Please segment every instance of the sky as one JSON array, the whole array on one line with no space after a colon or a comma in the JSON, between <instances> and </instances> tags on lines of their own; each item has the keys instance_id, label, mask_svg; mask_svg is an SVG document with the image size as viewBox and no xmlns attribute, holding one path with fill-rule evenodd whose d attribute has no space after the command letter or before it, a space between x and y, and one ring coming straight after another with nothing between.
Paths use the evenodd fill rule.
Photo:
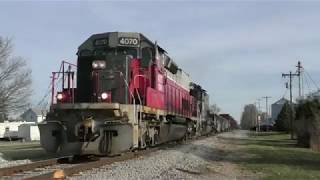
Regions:
<instances>
[{"instance_id":1,"label":"sky","mask_svg":"<svg viewBox=\"0 0 320 180\"><path fill-rule=\"evenodd\" d=\"M33 104L37 104L47 91L50 80L51 72L57 70L62 60L76 62L77 47L91 35L97 33L117 31L141 32L164 48L182 69L190 74L193 80L201 85L210 95L210 102L218 105L224 113L229 113L239 120L245 104L253 103L263 96L271 96L270 102L274 102L284 96L286 90L284 85L286 81L280 74L296 70L297 61L301 60L304 67L316 83L320 83L320 10L320 2L284 1L280 2L256 1L184 1L122 1L112 2L74 1L64 2L44 1L12 2L0 1L0 36L11 38L14 44L14 54L25 58L32 70L33 82L33 95L31 99ZM306 84L305 92L317 89L309 80L310 89ZM294 95L297 96L297 84L295 79L294 84ZM261 102L262 110L266 110L263 102Z\"/></svg>"}]
</instances>

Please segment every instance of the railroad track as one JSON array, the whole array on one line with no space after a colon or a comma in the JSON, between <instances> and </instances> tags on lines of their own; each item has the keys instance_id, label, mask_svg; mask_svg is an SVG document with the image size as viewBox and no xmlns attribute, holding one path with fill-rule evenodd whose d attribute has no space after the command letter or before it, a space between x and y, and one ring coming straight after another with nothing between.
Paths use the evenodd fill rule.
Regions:
<instances>
[{"instance_id":1,"label":"railroad track","mask_svg":"<svg viewBox=\"0 0 320 180\"><path fill-rule=\"evenodd\" d=\"M165 144L155 147L147 149L134 152L128 152L118 156L110 157L97 157L84 159L80 159L73 161L69 161L69 157L58 158L39 161L21 165L10 167L0 168L0 179L15 179L38 180L59 179L63 179L70 176L78 174L81 172L97 168L117 162L123 161L136 158L142 156L147 155L160 149L176 146L176 142L172 142L175 144L169 143ZM206 136L199 137L195 137L188 141L189 143L195 140L200 140L208 137Z\"/></svg>"},{"instance_id":2,"label":"railroad track","mask_svg":"<svg viewBox=\"0 0 320 180\"><path fill-rule=\"evenodd\" d=\"M54 170L54 167L56 167L63 164L63 162L67 162L68 158L69 157L62 157L60 158L56 158L38 161L30 163L14 166L2 168L0 168L0 179L22 179L31 175L32 174L40 174L45 172L45 170L47 171Z\"/></svg>"},{"instance_id":3,"label":"railroad track","mask_svg":"<svg viewBox=\"0 0 320 180\"><path fill-rule=\"evenodd\" d=\"M24 164L16 166L7 167L3 168L0 168L0 177L10 176L17 173L21 173L22 172L31 170L42 167L49 166L53 165L58 163L59 159L60 158L53 158L55 159L50 159L46 160L38 161L31 163Z\"/></svg>"},{"instance_id":4,"label":"railroad track","mask_svg":"<svg viewBox=\"0 0 320 180\"><path fill-rule=\"evenodd\" d=\"M57 178L63 179L63 178L77 174L83 171L89 170L94 168L98 168L105 165L109 165L115 162L125 161L126 160L133 159L140 156L149 154L158 150L158 147L152 148L135 152L131 152L125 153L121 155L112 157L99 157L89 158L85 160L79 160L68 162L67 158L59 159L59 158L40 161L11 167L3 168L0 169L0 179L16 179L37 180L45 180Z\"/></svg>"}]
</instances>

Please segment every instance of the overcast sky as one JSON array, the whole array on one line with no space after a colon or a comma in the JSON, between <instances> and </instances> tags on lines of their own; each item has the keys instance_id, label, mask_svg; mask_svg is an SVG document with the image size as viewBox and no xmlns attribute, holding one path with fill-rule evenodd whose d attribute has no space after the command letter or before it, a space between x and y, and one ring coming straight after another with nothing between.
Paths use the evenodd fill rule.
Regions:
<instances>
[{"instance_id":1,"label":"overcast sky","mask_svg":"<svg viewBox=\"0 0 320 180\"><path fill-rule=\"evenodd\" d=\"M282 72L295 71L295 66L298 60L302 60L303 65L316 82L320 82L320 10L320 2L286 2L276 3L247 1L227 2L169 2L171 1L154 3L148 2L60 2L6 2L0 1L0 36L12 38L15 45L15 54L27 59L32 70L34 94L32 98L33 103L37 103L44 94L49 84L51 71L57 70L62 59L75 62L77 47L92 34L113 31L130 31L141 32L152 40L156 40L182 68L191 75L194 81L199 83L209 92L211 101L221 107L224 112L239 118L245 104L252 103L258 98L268 95L272 97L271 101L273 102L282 97L285 92L284 79L280 77ZM310 89L315 89L314 85L310 85Z\"/></svg>"}]
</instances>

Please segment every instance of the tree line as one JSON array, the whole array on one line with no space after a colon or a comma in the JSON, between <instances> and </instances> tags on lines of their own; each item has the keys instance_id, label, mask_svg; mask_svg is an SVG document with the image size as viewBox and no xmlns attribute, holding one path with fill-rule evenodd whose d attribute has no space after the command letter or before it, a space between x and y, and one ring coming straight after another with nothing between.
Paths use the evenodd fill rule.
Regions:
<instances>
[{"instance_id":1,"label":"tree line","mask_svg":"<svg viewBox=\"0 0 320 180\"><path fill-rule=\"evenodd\" d=\"M310 147L313 149L320 151L320 102L318 98L308 98L297 101L297 103L290 106L289 102L286 102L283 106L275 121L273 128L274 130L288 133L292 130L294 135L297 140L298 145L305 147ZM250 104L245 106L242 114L241 121L241 129L250 129L256 126L256 120L258 112L254 104ZM293 118L292 125L291 124L290 119L291 113Z\"/></svg>"}]
</instances>

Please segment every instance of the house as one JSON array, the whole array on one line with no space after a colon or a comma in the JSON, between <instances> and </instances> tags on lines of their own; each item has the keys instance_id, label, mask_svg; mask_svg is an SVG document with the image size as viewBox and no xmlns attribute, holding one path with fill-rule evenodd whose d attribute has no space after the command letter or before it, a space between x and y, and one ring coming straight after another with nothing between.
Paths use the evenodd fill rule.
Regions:
<instances>
[{"instance_id":1,"label":"house","mask_svg":"<svg viewBox=\"0 0 320 180\"><path fill-rule=\"evenodd\" d=\"M45 119L47 112L48 111L34 108L30 108L27 110L20 116L21 118L22 119L27 122L32 122L37 123L41 122Z\"/></svg>"},{"instance_id":2,"label":"house","mask_svg":"<svg viewBox=\"0 0 320 180\"><path fill-rule=\"evenodd\" d=\"M282 109L283 105L288 102L290 101L286 100L288 99L282 98L280 99L271 105L271 119L272 123L274 123Z\"/></svg>"}]
</instances>

